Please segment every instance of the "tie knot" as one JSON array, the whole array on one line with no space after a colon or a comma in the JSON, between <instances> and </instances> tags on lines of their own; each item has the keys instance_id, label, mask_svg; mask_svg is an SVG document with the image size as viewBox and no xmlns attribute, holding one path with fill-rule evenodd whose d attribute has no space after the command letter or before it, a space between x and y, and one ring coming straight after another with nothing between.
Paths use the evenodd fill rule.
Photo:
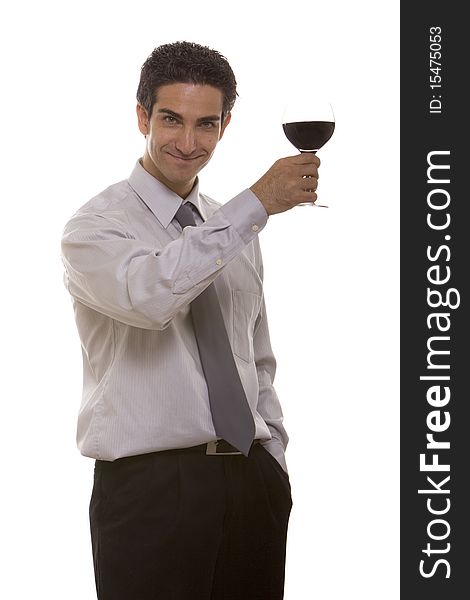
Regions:
<instances>
[{"instance_id":1,"label":"tie knot","mask_svg":"<svg viewBox=\"0 0 470 600\"><path fill-rule=\"evenodd\" d=\"M177 211L174 218L178 221L182 228L190 225L195 226L196 224L193 211L192 211L190 201L181 205Z\"/></svg>"}]
</instances>

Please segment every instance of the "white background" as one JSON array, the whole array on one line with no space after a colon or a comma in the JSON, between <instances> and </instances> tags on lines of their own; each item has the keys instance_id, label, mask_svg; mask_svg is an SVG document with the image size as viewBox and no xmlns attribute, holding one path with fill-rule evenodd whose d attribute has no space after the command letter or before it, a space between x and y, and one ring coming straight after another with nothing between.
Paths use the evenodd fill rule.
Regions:
<instances>
[{"instance_id":1,"label":"white background","mask_svg":"<svg viewBox=\"0 0 470 600\"><path fill-rule=\"evenodd\" d=\"M294 81L328 93L335 110L336 132L322 151L318 202L330 205L329 209L302 207L271 218L260 236L265 266L265 289L273 348L279 364L275 382L291 440L287 453L294 503L290 524L286 573L286 600L395 599L399 598L398 377L398 264L399 260L398 131L399 3L349 0L224 3L216 1L18 2L1 13L2 107L1 302L3 355L1 441L1 534L3 553L0 595L7 600L34 598L53 600L93 600L95 596L88 516L94 462L80 455L75 445L75 428L81 394L81 354L70 301L61 279L60 238L65 221L88 199L112 183L128 177L144 146L136 125L135 96L141 64L156 45L183 39L215 47L230 60L240 87L231 123L210 165L201 173L201 189L223 203L256 181L277 158L297 153L283 135L280 123L284 99Z\"/></svg>"}]
</instances>

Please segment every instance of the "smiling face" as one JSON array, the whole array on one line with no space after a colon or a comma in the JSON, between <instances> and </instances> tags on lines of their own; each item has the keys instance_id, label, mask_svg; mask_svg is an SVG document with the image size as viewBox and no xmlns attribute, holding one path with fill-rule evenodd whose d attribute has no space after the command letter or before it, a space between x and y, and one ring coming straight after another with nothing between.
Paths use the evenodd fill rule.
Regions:
<instances>
[{"instance_id":1,"label":"smiling face","mask_svg":"<svg viewBox=\"0 0 470 600\"><path fill-rule=\"evenodd\" d=\"M146 137L146 148L143 158L143 166L153 176L184 199L191 191L198 173L209 161L230 120L230 114L226 116L222 124L223 93L213 86L188 83L176 83L162 86L158 89L150 120L146 110L139 104L137 110L139 129Z\"/></svg>"}]
</instances>

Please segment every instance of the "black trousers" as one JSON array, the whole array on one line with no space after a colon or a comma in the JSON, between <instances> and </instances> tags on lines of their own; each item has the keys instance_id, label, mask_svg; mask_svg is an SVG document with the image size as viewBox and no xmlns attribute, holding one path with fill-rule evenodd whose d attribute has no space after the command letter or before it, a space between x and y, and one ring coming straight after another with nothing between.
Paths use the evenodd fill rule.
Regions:
<instances>
[{"instance_id":1,"label":"black trousers","mask_svg":"<svg viewBox=\"0 0 470 600\"><path fill-rule=\"evenodd\" d=\"M286 539L288 523L292 502L288 477L274 457L259 444L253 446L248 456L209 456L200 448L159 452L110 461L96 461L93 490L90 503L91 537L98 600L279 600L283 598Z\"/></svg>"}]
</instances>

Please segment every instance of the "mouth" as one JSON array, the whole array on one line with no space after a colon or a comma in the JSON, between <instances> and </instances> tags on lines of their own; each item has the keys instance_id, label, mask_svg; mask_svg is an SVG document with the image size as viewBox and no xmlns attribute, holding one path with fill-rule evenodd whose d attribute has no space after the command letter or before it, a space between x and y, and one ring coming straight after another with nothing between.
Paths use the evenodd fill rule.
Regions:
<instances>
[{"instance_id":1,"label":"mouth","mask_svg":"<svg viewBox=\"0 0 470 600\"><path fill-rule=\"evenodd\" d=\"M171 153L167 152L167 154L177 161L181 163L190 163L201 158L203 157L201 155L194 157L183 157L175 155Z\"/></svg>"}]
</instances>

